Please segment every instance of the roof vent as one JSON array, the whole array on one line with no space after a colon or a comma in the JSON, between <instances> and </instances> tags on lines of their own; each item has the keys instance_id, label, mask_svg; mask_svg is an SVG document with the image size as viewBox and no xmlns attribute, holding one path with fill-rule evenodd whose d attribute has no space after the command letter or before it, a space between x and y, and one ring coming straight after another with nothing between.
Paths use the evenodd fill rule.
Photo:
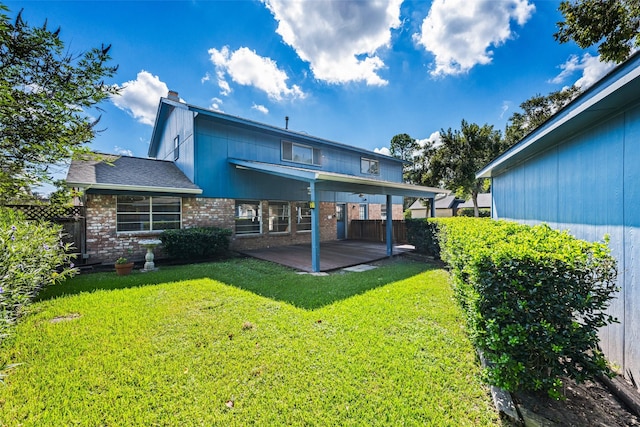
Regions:
<instances>
[{"instance_id":1,"label":"roof vent","mask_svg":"<svg viewBox=\"0 0 640 427\"><path fill-rule=\"evenodd\" d=\"M168 93L167 97L168 99L173 101L180 102L180 100L179 95L177 91L169 90Z\"/></svg>"}]
</instances>

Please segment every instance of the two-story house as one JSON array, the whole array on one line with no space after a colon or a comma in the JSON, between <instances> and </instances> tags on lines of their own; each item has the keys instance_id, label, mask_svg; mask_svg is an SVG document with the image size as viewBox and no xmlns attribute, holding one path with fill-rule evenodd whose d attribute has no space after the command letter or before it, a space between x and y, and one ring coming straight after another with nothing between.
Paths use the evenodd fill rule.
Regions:
<instances>
[{"instance_id":1,"label":"two-story house","mask_svg":"<svg viewBox=\"0 0 640 427\"><path fill-rule=\"evenodd\" d=\"M136 242L140 239L161 233L164 229L200 226L217 226L233 230L230 247L238 251L308 242L312 247L312 263L314 272L320 269L320 241L345 239L350 219L401 219L403 196L433 198L446 190L405 184L402 180L403 161L367 150L256 122L180 102L177 93L172 92L160 101L147 159L113 156L105 161L90 159L72 162L67 178L67 185L83 189L86 209L86 254L95 262L110 262L124 253L141 251ZM392 239L387 239L388 254L392 252ZM391 235L391 221L387 221L387 236Z\"/></svg>"}]
</instances>

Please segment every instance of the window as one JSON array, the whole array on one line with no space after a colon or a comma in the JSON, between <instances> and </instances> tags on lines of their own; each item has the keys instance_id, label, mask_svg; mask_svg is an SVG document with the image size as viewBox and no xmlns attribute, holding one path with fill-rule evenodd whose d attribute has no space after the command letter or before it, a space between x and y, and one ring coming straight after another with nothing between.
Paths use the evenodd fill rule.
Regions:
<instances>
[{"instance_id":1,"label":"window","mask_svg":"<svg viewBox=\"0 0 640 427\"><path fill-rule=\"evenodd\" d=\"M116 220L118 232L144 231L152 231L170 229L177 229L181 228L181 197L124 196L117 196L117 218Z\"/></svg>"},{"instance_id":2,"label":"window","mask_svg":"<svg viewBox=\"0 0 640 427\"><path fill-rule=\"evenodd\" d=\"M256 201L247 201L237 200L235 204L235 232L237 235L250 234L260 234L262 230L261 223L262 223L260 202Z\"/></svg>"},{"instance_id":3,"label":"window","mask_svg":"<svg viewBox=\"0 0 640 427\"><path fill-rule=\"evenodd\" d=\"M382 220L386 220L387 218L387 206L386 204L382 204L381 207L381 218Z\"/></svg>"},{"instance_id":4,"label":"window","mask_svg":"<svg viewBox=\"0 0 640 427\"><path fill-rule=\"evenodd\" d=\"M367 204L360 204L359 207L359 219L362 220L366 220L368 215L367 214Z\"/></svg>"},{"instance_id":5,"label":"window","mask_svg":"<svg viewBox=\"0 0 640 427\"><path fill-rule=\"evenodd\" d=\"M179 158L179 150L180 140L179 135L174 138L174 161L178 160Z\"/></svg>"},{"instance_id":6,"label":"window","mask_svg":"<svg viewBox=\"0 0 640 427\"><path fill-rule=\"evenodd\" d=\"M378 175L379 173L379 161L377 160L369 159L365 158L361 158L361 173L366 174L374 175Z\"/></svg>"},{"instance_id":7,"label":"window","mask_svg":"<svg viewBox=\"0 0 640 427\"><path fill-rule=\"evenodd\" d=\"M303 231L311 231L311 210L308 202L300 202L296 204L296 229L298 232Z\"/></svg>"},{"instance_id":8,"label":"window","mask_svg":"<svg viewBox=\"0 0 640 427\"><path fill-rule=\"evenodd\" d=\"M290 207L289 203L285 202L269 202L269 220L269 232L276 233L285 233L290 231Z\"/></svg>"},{"instance_id":9,"label":"window","mask_svg":"<svg viewBox=\"0 0 640 427\"><path fill-rule=\"evenodd\" d=\"M321 150L312 147L286 141L282 141L282 159L298 163L314 165L318 166L321 165Z\"/></svg>"}]
</instances>

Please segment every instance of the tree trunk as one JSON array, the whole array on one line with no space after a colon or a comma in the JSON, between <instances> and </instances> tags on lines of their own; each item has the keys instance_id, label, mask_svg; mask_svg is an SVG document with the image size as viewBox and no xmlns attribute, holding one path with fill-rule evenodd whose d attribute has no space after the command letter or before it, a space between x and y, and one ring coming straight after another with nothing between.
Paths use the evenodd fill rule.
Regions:
<instances>
[{"instance_id":1,"label":"tree trunk","mask_svg":"<svg viewBox=\"0 0 640 427\"><path fill-rule=\"evenodd\" d=\"M478 193L477 191L472 191L472 197L474 208L474 217L479 217L479 212L478 203L477 199Z\"/></svg>"}]
</instances>

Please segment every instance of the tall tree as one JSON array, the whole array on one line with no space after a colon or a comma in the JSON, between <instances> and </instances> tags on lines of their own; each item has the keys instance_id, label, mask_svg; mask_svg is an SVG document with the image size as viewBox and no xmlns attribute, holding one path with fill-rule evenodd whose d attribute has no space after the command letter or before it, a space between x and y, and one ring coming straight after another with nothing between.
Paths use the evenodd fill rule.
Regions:
<instances>
[{"instance_id":1,"label":"tall tree","mask_svg":"<svg viewBox=\"0 0 640 427\"><path fill-rule=\"evenodd\" d=\"M640 46L640 0L588 0L568 1L561 1L559 8L565 20L558 23L558 32L554 34L554 38L562 44L572 40L584 49L599 43L598 50L602 60L620 63L629 57L633 48Z\"/></svg>"},{"instance_id":2,"label":"tall tree","mask_svg":"<svg viewBox=\"0 0 640 427\"><path fill-rule=\"evenodd\" d=\"M412 182L413 177L412 173L414 157L416 152L419 148L419 146L415 139L405 133L395 135L391 140L390 145L390 151L392 156L399 159L412 163L408 163L403 166L403 180L406 182Z\"/></svg>"},{"instance_id":3,"label":"tall tree","mask_svg":"<svg viewBox=\"0 0 640 427\"><path fill-rule=\"evenodd\" d=\"M85 144L94 138L96 131L95 125L98 120L89 115L88 110L118 90L114 86L106 85L103 79L114 75L118 67L108 65L110 46L97 48L78 54L68 53L59 37L60 29L48 30L46 21L41 27L31 27L22 17L22 10L12 23L6 14L8 8L0 3L0 204L6 204L33 185L52 180L50 165L69 159L75 152L84 150Z\"/></svg>"},{"instance_id":4,"label":"tall tree","mask_svg":"<svg viewBox=\"0 0 640 427\"><path fill-rule=\"evenodd\" d=\"M518 142L528 134L543 123L577 96L581 91L580 87L573 86L554 92L544 96L538 94L520 104L521 112L515 112L508 120L505 130L505 136L506 144L510 146Z\"/></svg>"},{"instance_id":5,"label":"tall tree","mask_svg":"<svg viewBox=\"0 0 640 427\"><path fill-rule=\"evenodd\" d=\"M488 189L489 181L485 179L476 179L475 173L501 153L505 146L500 131L493 130L493 126L486 124L481 126L461 120L461 130L441 130L442 145L437 148L430 161L431 180L439 182L446 188L455 192L457 196L465 198L471 196L474 206L474 215L479 216L477 197L479 193Z\"/></svg>"}]
</instances>

